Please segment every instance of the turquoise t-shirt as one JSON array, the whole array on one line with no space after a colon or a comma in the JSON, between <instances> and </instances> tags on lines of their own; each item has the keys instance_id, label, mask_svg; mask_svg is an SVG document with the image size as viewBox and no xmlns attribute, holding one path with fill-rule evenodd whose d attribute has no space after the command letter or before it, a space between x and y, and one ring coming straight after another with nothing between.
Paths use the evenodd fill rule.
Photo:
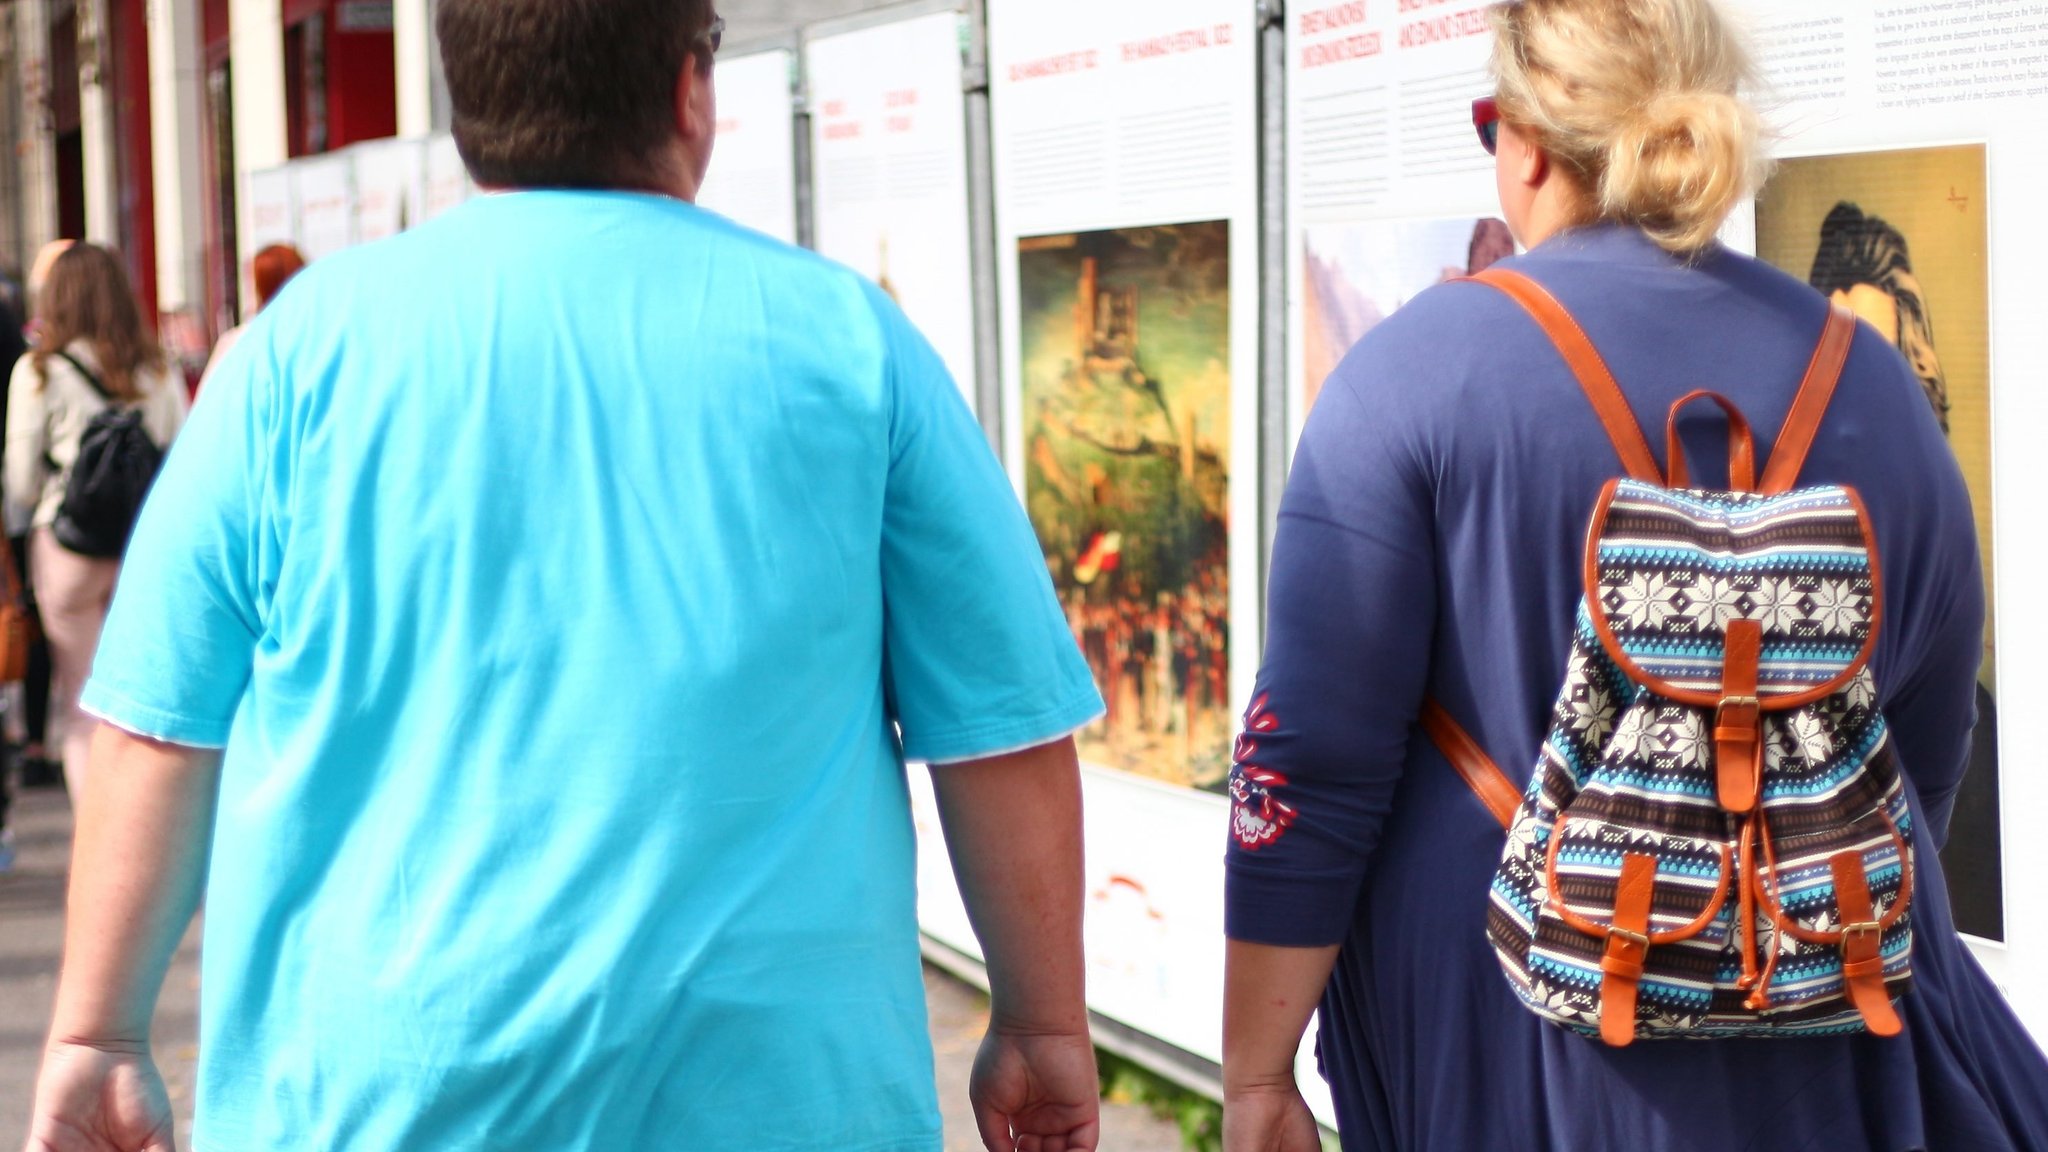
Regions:
<instances>
[{"instance_id":1,"label":"turquoise t-shirt","mask_svg":"<svg viewBox=\"0 0 2048 1152\"><path fill-rule=\"evenodd\" d=\"M204 1152L520 1149L935 1152L941 1146L918 956L904 759L946 762L1029 746L1072 732L1101 710L1013 491L939 359L885 296L851 272L679 202L631 194L532 192L484 198L408 235L320 261L263 314L200 398L139 523L84 702L88 710L140 735L226 750L207 901L196 1146Z\"/></svg>"}]
</instances>

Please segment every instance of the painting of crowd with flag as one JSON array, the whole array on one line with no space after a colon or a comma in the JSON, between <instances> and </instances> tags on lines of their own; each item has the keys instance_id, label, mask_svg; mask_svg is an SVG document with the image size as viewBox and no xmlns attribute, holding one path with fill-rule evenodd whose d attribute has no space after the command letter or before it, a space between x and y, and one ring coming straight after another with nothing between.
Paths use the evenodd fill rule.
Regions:
<instances>
[{"instance_id":1,"label":"painting of crowd with flag","mask_svg":"<svg viewBox=\"0 0 2048 1152\"><path fill-rule=\"evenodd\" d=\"M1106 718L1080 735L1084 760L1169 783L1218 791L1225 780L1235 712L1229 697L1228 514L1230 467L1229 225L1221 221L1026 238L1019 243L1027 507L1066 614L1108 706Z\"/></svg>"}]
</instances>

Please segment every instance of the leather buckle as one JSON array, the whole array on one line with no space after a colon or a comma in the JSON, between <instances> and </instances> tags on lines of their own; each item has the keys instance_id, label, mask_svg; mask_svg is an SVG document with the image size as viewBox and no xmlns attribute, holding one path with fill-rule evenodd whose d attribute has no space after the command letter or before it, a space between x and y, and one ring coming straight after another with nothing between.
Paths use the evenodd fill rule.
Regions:
<instances>
[{"instance_id":1,"label":"leather buckle","mask_svg":"<svg viewBox=\"0 0 2048 1152\"><path fill-rule=\"evenodd\" d=\"M1602 958L1601 968L1604 973L1630 980L1639 979L1645 969L1650 942L1647 935L1616 927L1611 927Z\"/></svg>"},{"instance_id":2,"label":"leather buckle","mask_svg":"<svg viewBox=\"0 0 2048 1152\"><path fill-rule=\"evenodd\" d=\"M1849 952L1853 945L1860 942L1866 937L1871 939L1871 949L1876 950L1884 929L1880 922L1867 921L1844 925L1841 931L1842 938L1840 946L1845 955Z\"/></svg>"},{"instance_id":3,"label":"leather buckle","mask_svg":"<svg viewBox=\"0 0 2048 1152\"><path fill-rule=\"evenodd\" d=\"M1760 702L1758 697L1752 696L1727 696L1720 699L1715 712L1715 729L1754 730L1761 721ZM1746 709L1741 718L1740 726L1729 724L1728 713L1736 709Z\"/></svg>"}]
</instances>

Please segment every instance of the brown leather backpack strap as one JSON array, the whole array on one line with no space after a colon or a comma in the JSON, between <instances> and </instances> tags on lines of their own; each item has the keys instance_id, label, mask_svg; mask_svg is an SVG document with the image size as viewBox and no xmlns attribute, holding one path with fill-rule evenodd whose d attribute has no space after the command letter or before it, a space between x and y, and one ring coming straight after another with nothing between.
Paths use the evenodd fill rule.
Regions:
<instances>
[{"instance_id":1,"label":"brown leather backpack strap","mask_svg":"<svg viewBox=\"0 0 2048 1152\"><path fill-rule=\"evenodd\" d=\"M1796 483L1838 383L1856 331L1856 317L1840 304L1834 304L1809 368L1774 447L1758 491L1765 495L1780 495L1790 490Z\"/></svg>"},{"instance_id":2,"label":"brown leather backpack strap","mask_svg":"<svg viewBox=\"0 0 2048 1152\"><path fill-rule=\"evenodd\" d=\"M1444 708L1431 697L1423 702L1419 719L1422 729L1504 829L1512 825L1523 799L1520 791L1499 767Z\"/></svg>"},{"instance_id":3,"label":"brown leather backpack strap","mask_svg":"<svg viewBox=\"0 0 2048 1152\"><path fill-rule=\"evenodd\" d=\"M1751 492L1755 490L1754 440L1750 426L1738 407L1725 397L1712 391L1701 389L1688 394L1672 404L1667 423L1667 475L1669 487L1676 489L1689 488L1691 480L1679 431L1679 418L1683 409L1701 399L1710 400L1723 410L1728 422L1730 489L1737 492Z\"/></svg>"},{"instance_id":4,"label":"brown leather backpack strap","mask_svg":"<svg viewBox=\"0 0 2048 1152\"><path fill-rule=\"evenodd\" d=\"M1883 925L1872 900L1860 851L1850 850L1835 854L1829 861L1842 921L1843 981L1847 997L1860 1014L1870 1034L1881 1037L1897 1036L1903 1028L1890 999L1884 978L1884 960L1880 949Z\"/></svg>"},{"instance_id":5,"label":"brown leather backpack strap","mask_svg":"<svg viewBox=\"0 0 2048 1152\"><path fill-rule=\"evenodd\" d=\"M1524 274L1494 266L1470 278L1507 294L1529 312L1560 352L1598 415L1630 478L1661 486L1665 481L1641 426L1606 363L1575 319L1547 289Z\"/></svg>"},{"instance_id":6,"label":"brown leather backpack strap","mask_svg":"<svg viewBox=\"0 0 2048 1152\"><path fill-rule=\"evenodd\" d=\"M1603 976L1600 999L1601 1037L1611 1047L1627 1047L1635 1037L1639 983L1645 971L1651 935L1650 919L1654 903L1655 855L1630 852L1624 853L1616 891L1614 916L1604 948L1601 965Z\"/></svg>"}]
</instances>

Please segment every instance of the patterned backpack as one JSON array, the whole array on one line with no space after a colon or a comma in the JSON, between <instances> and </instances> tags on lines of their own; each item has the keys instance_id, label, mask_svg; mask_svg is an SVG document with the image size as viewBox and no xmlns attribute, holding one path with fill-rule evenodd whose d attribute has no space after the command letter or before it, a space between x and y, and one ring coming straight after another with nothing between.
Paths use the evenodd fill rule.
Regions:
<instances>
[{"instance_id":1,"label":"patterned backpack","mask_svg":"<svg viewBox=\"0 0 2048 1152\"><path fill-rule=\"evenodd\" d=\"M1590 525L1572 655L1532 779L1519 791L1438 704L1424 706L1423 729L1510 830L1490 896L1487 931L1514 991L1537 1015L1619 1047L1637 1038L1783 1036L1862 1031L1890 1037L1902 1028L1892 1003L1910 984L1912 821L1868 664L1881 616L1881 586L1871 524L1856 492L1843 486L1793 487L1846 359L1855 321L1835 308L1768 467L1758 479L1750 427L1725 397L1697 391L1674 404L1667 432L1669 474L1661 474L1622 393L1589 340L1558 302L1528 277L1498 268L1477 278L1508 294L1535 317L1570 365L1612 438L1629 475L1605 486ZM1731 492L1691 490L1676 426L1679 410L1705 398L1729 417Z\"/></svg>"}]
</instances>

